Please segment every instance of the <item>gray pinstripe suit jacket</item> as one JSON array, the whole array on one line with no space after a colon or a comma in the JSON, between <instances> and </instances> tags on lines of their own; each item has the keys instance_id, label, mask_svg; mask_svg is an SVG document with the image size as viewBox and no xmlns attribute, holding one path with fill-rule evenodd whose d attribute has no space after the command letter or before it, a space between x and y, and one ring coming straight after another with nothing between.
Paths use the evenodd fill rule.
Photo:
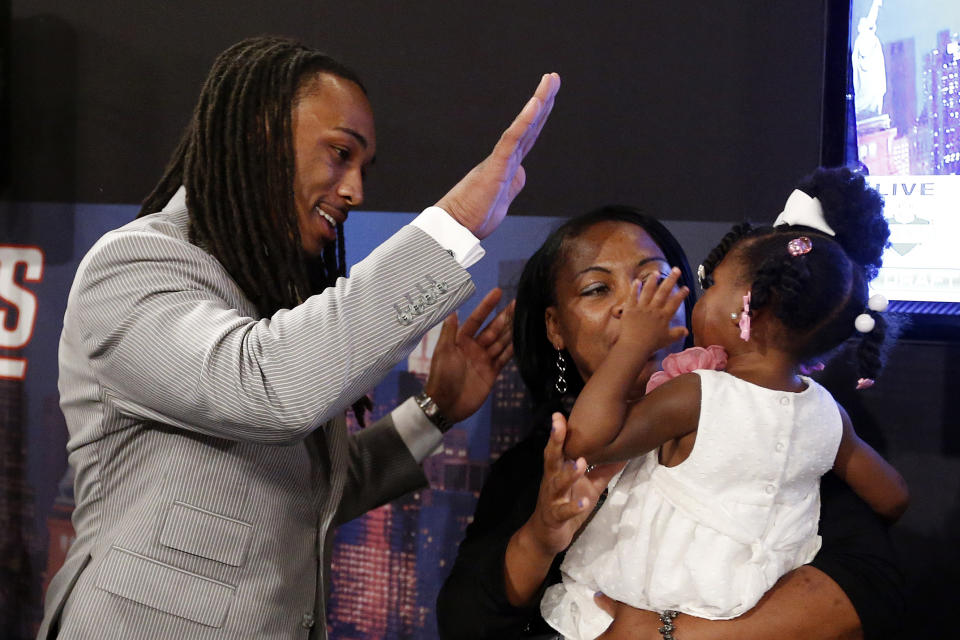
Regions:
<instances>
[{"instance_id":1,"label":"gray pinstripe suit jacket","mask_svg":"<svg viewBox=\"0 0 960 640\"><path fill-rule=\"evenodd\" d=\"M474 291L469 275L428 234L407 225L329 289L296 307L262 319L215 258L187 241L188 212L176 197L163 212L139 219L102 237L81 263L69 297L60 347L60 395L70 435L68 450L75 477L77 539L47 592L41 638L58 629L60 638L324 638L324 585L332 527L427 482L389 416L352 437L347 433L342 413L361 392L370 389L413 348L422 335ZM436 299L408 323L399 322L396 305L434 285Z\"/></svg>"}]
</instances>

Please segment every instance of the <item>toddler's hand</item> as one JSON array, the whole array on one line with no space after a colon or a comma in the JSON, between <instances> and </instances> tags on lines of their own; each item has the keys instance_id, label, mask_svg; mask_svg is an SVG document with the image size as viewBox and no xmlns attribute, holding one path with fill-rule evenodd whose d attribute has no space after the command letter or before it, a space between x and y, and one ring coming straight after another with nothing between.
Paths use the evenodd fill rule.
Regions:
<instances>
[{"instance_id":1,"label":"toddler's hand","mask_svg":"<svg viewBox=\"0 0 960 640\"><path fill-rule=\"evenodd\" d=\"M689 293L689 287L675 287L682 272L675 266L668 275L658 284L652 274L645 281L635 280L633 284L638 295L628 297L623 310L621 331L618 341L623 341L627 347L654 351L686 338L688 331L684 326L671 326L671 322L680 306Z\"/></svg>"}]
</instances>

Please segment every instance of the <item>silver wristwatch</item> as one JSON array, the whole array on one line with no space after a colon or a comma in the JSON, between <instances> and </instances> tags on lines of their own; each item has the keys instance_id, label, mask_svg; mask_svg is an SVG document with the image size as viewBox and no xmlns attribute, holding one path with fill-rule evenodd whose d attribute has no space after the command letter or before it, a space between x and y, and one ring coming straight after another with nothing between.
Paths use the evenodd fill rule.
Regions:
<instances>
[{"instance_id":1,"label":"silver wristwatch","mask_svg":"<svg viewBox=\"0 0 960 640\"><path fill-rule=\"evenodd\" d=\"M422 391L415 396L415 400L417 404L429 421L437 427L442 433L446 433L454 424L443 415L435 402L425 391Z\"/></svg>"}]
</instances>

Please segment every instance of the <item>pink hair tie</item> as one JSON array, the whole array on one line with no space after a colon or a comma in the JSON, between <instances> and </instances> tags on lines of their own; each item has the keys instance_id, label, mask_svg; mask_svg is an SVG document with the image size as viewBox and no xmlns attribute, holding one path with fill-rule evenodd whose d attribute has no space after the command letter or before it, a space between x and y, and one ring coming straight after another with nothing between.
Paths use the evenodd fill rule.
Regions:
<instances>
[{"instance_id":1,"label":"pink hair tie","mask_svg":"<svg viewBox=\"0 0 960 640\"><path fill-rule=\"evenodd\" d=\"M870 378L860 378L857 383L856 388L857 390L861 390L869 388L875 384L875 380Z\"/></svg>"},{"instance_id":2,"label":"pink hair tie","mask_svg":"<svg viewBox=\"0 0 960 640\"><path fill-rule=\"evenodd\" d=\"M750 305L751 297L751 293L749 290L746 295L743 296L743 307L738 324L740 331L740 338L745 341L749 341L751 330Z\"/></svg>"},{"instance_id":3,"label":"pink hair tie","mask_svg":"<svg viewBox=\"0 0 960 640\"><path fill-rule=\"evenodd\" d=\"M809 253L812 249L812 242L809 237L801 236L788 241L787 248L788 252L791 256L795 257Z\"/></svg>"}]
</instances>

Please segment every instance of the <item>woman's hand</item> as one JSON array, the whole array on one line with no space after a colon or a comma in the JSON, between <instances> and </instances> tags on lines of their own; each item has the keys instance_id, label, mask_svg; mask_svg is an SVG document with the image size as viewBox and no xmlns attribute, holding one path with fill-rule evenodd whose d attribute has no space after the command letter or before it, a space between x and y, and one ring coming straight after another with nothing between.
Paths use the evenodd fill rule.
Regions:
<instances>
[{"instance_id":1,"label":"woman's hand","mask_svg":"<svg viewBox=\"0 0 960 640\"><path fill-rule=\"evenodd\" d=\"M452 422L461 421L476 412L486 399L498 374L512 356L512 321L514 302L508 305L480 331L482 324L499 303L502 293L501 289L495 287L484 298L459 328L456 314L451 314L444 322L432 359L425 391L435 402L443 415Z\"/></svg>"},{"instance_id":2,"label":"woman's hand","mask_svg":"<svg viewBox=\"0 0 960 640\"><path fill-rule=\"evenodd\" d=\"M566 435L566 420L560 413L554 413L551 434L544 452L544 471L536 507L528 523L542 547L554 555L566 549L579 529L590 515L600 496L613 476L625 466L623 462L597 466L588 473L586 459L568 460L563 455L563 445Z\"/></svg>"},{"instance_id":3,"label":"woman's hand","mask_svg":"<svg viewBox=\"0 0 960 640\"><path fill-rule=\"evenodd\" d=\"M586 462L582 457L574 461L563 458L563 445L566 434L566 420L558 413L553 416L552 432L544 451L544 470L535 511L524 525L512 536L507 548L504 568L507 595L512 604L519 606L527 605L538 592L556 555L566 549L592 512L600 496L613 476L622 469L625 463L603 464L588 472Z\"/></svg>"}]
</instances>

